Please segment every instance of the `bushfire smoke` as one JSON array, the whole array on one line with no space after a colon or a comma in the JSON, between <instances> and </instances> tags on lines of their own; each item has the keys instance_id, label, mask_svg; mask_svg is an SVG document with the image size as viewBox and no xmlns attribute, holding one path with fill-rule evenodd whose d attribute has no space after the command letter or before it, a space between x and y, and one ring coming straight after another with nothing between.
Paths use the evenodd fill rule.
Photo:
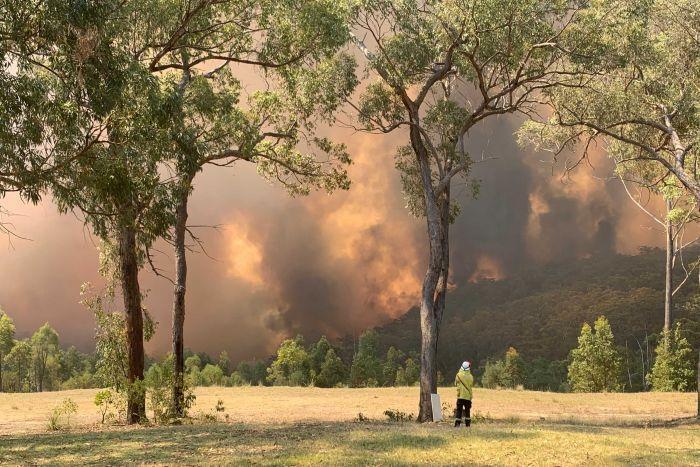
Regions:
<instances>
[{"instance_id":1,"label":"bushfire smoke","mask_svg":"<svg viewBox=\"0 0 700 467\"><path fill-rule=\"evenodd\" d=\"M425 228L422 220L412 218L406 209L393 160L394 151L405 135L377 136L338 131L337 137L346 142L356 161L351 169L353 185L350 191L329 195L317 193L305 198L290 199L281 189L262 181L251 167L242 164L230 169L209 169L197 180L191 206L192 225L219 225L218 229L198 228L209 255L191 253L185 338L187 347L216 353L225 349L234 360L266 356L283 338L300 332L310 338L354 334L398 316L416 303L425 266ZM474 176L482 181L479 199L469 200L467 188L455 188L463 209L452 230L452 282L456 288L468 281L503 278L522 265L610 252L634 252L641 245L659 245L663 235L644 227L653 224L631 203L617 181L610 180L611 165L602 155L564 180L549 156L518 149L513 133L518 123L504 117L469 135L469 149L475 157L488 156L487 161L475 165ZM12 219L16 233L32 240L5 240L0 255L0 304L15 320L20 335L26 335L47 320L59 331L63 342L90 349L94 326L91 315L78 303L81 282L97 280L95 243L76 217L57 215L49 200L34 208L9 197L2 204L18 215ZM148 351L160 355L168 350L171 306L171 284L144 269L141 282L149 290L146 303L152 315L160 324ZM162 244L158 264L167 269L173 257Z\"/></svg>"}]
</instances>

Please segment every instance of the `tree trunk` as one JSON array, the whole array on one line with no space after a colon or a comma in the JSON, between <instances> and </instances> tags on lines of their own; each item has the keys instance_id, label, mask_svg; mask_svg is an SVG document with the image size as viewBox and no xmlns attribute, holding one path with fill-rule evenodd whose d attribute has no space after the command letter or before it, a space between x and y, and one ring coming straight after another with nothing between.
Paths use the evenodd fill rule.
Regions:
<instances>
[{"instance_id":1,"label":"tree trunk","mask_svg":"<svg viewBox=\"0 0 700 467\"><path fill-rule=\"evenodd\" d=\"M139 267L137 258L136 237L136 231L132 225L120 227L118 239L121 281L124 304L127 340L128 368L128 384L127 424L145 422L145 393L141 385L143 381L144 369L143 313L142 309L140 288L138 279Z\"/></svg>"},{"instance_id":2,"label":"tree trunk","mask_svg":"<svg viewBox=\"0 0 700 467\"><path fill-rule=\"evenodd\" d=\"M697 374L697 393L698 397L697 402L697 418L700 419L700 350L699 353L698 357Z\"/></svg>"},{"instance_id":3,"label":"tree trunk","mask_svg":"<svg viewBox=\"0 0 700 467\"><path fill-rule=\"evenodd\" d=\"M172 410L174 415L181 417L185 416L184 386L184 331L187 266L186 249L185 245L186 225L188 217L188 204L189 190L185 190L180 196L176 210L176 218L174 239L176 279L175 278L172 318L172 348L174 359L174 376L172 396Z\"/></svg>"},{"instance_id":4,"label":"tree trunk","mask_svg":"<svg viewBox=\"0 0 700 467\"><path fill-rule=\"evenodd\" d=\"M665 270L665 287L664 320L664 331L669 333L672 323L672 305L673 283L673 267L675 250L674 239L673 226L670 220L667 217L666 222L666 247ZM667 201L667 214L672 208L669 201Z\"/></svg>"},{"instance_id":5,"label":"tree trunk","mask_svg":"<svg viewBox=\"0 0 700 467\"><path fill-rule=\"evenodd\" d=\"M440 318L437 314L436 299L436 293L442 270L445 237L443 233L441 214L432 185L432 178L426 149L422 140L417 126L412 126L410 131L411 143L415 153L421 174L425 203L425 211L429 244L429 259L428 268L423 282L420 306L421 336L421 360L419 409L418 422L424 422L433 421L432 410L431 394L437 391L437 374L436 361ZM413 117L417 123L417 117Z\"/></svg>"}]
</instances>

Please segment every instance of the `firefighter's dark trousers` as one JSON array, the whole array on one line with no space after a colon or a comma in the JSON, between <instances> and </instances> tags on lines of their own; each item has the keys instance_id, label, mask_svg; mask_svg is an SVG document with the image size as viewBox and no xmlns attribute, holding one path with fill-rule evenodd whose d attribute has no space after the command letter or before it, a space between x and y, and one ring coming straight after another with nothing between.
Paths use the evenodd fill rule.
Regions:
<instances>
[{"instance_id":1,"label":"firefighter's dark trousers","mask_svg":"<svg viewBox=\"0 0 700 467\"><path fill-rule=\"evenodd\" d=\"M455 427L461 426L462 418L464 417L465 426L469 427L471 423L470 412L472 403L471 400L461 399L457 399L457 402L455 412Z\"/></svg>"}]
</instances>

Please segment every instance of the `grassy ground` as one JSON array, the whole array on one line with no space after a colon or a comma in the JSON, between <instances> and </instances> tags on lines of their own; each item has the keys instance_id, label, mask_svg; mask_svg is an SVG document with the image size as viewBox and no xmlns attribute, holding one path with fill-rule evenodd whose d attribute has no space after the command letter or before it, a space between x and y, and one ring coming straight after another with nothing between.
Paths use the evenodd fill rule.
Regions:
<instances>
[{"instance_id":1,"label":"grassy ground","mask_svg":"<svg viewBox=\"0 0 700 467\"><path fill-rule=\"evenodd\" d=\"M202 388L197 393L197 404L192 413L212 413L217 400L221 399L226 409L218 423L197 422L181 426L159 427L99 427L97 410L92 404L93 390L21 395L0 394L0 464L150 463L218 464L222 463L301 464L384 464L397 465L418 463L504 465L599 465L624 464L700 465L700 425L643 428L644 422L692 416L695 400L693 394L587 394L583 395L476 390L474 408L484 417L470 429L455 430L447 423L424 425L384 422L383 410L416 411L417 388L355 389L270 388ZM47 434L45 427L51 409L68 396L80 407L69 431ZM452 401L452 389L441 390L443 400ZM367 422L353 422L359 412L371 420Z\"/></svg>"}]
</instances>

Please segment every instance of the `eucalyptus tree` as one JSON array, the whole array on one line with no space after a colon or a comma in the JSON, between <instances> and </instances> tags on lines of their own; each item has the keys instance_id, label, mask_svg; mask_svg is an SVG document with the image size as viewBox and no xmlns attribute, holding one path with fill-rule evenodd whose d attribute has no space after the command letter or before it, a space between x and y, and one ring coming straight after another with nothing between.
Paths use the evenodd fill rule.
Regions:
<instances>
[{"instance_id":1,"label":"eucalyptus tree","mask_svg":"<svg viewBox=\"0 0 700 467\"><path fill-rule=\"evenodd\" d=\"M172 394L172 406L174 414L183 415L184 329L187 270L187 235L198 242L188 227L188 202L194 188L195 177L207 165L230 166L240 161L254 164L264 178L281 183L292 195L306 194L315 187L329 191L349 188L345 167L351 161L344 146L316 135L319 125L332 123L334 111L355 88L354 59L339 51L348 39L346 16L348 12L341 1L317 0L298 3L282 0L250 1L246 0L196 1L168 0L137 19L138 29L150 31L149 41L140 51L140 59L152 74L170 94L172 123L170 132L175 218L170 239L175 251L175 270L172 330L175 377ZM245 76L261 74L255 83L243 83Z\"/></svg>"},{"instance_id":2,"label":"eucalyptus tree","mask_svg":"<svg viewBox=\"0 0 700 467\"><path fill-rule=\"evenodd\" d=\"M548 120L528 122L520 132L521 140L544 146L556 154L581 144L574 166L600 143L616 163L618 175L664 195L674 204L682 201L684 211L698 209L700 181L696 170L700 121L700 58L700 4L697 0L640 2L631 0L619 0L614 2L594 2L589 11L590 17L597 18L601 30L600 53L607 57L607 66L599 73L578 87L553 89L547 92L547 103L552 107L552 115ZM685 189L691 199L685 199L674 187ZM670 215L677 217L681 209L671 206Z\"/></svg>"},{"instance_id":3,"label":"eucalyptus tree","mask_svg":"<svg viewBox=\"0 0 700 467\"><path fill-rule=\"evenodd\" d=\"M457 213L457 207L450 186L455 179L468 180L473 161L467 150L469 131L494 116L516 113L530 114L540 105L540 91L581 80L580 69L564 69L565 57L574 54L588 42L589 28L579 22L579 2L559 0L546 1L484 0L368 0L357 1L351 24L354 42L366 60L367 69L377 80L368 85L355 107L364 131L390 133L404 128L408 134L408 145L398 150L397 164L401 170L409 206L414 213L425 217L429 244L428 267L423 282L420 300L421 346L420 409L418 419L425 422L432 419L430 394L436 391L436 355L449 274L449 224Z\"/></svg>"},{"instance_id":4,"label":"eucalyptus tree","mask_svg":"<svg viewBox=\"0 0 700 467\"><path fill-rule=\"evenodd\" d=\"M0 307L0 392L3 392L3 364L6 357L11 351L14 346L15 326L13 321Z\"/></svg>"},{"instance_id":5,"label":"eucalyptus tree","mask_svg":"<svg viewBox=\"0 0 700 467\"><path fill-rule=\"evenodd\" d=\"M545 100L551 109L551 118L531 122L522 129L521 139L545 146L557 154L567 149L580 147L578 161L587 157L589 150L599 141L618 166L634 164L651 174L657 173L651 184L682 187L693 200L695 210L700 206L700 176L697 169L700 155L700 0L617 0L610 2L592 1L587 15L598 25L599 39L591 51L601 59L601 71L577 87L548 89Z\"/></svg>"},{"instance_id":6,"label":"eucalyptus tree","mask_svg":"<svg viewBox=\"0 0 700 467\"><path fill-rule=\"evenodd\" d=\"M35 390L41 393L48 385L51 389L51 383L58 377L59 361L58 359L60 350L58 334L47 322L32 335L30 342L32 350L32 364L34 376Z\"/></svg>"},{"instance_id":7,"label":"eucalyptus tree","mask_svg":"<svg viewBox=\"0 0 700 467\"><path fill-rule=\"evenodd\" d=\"M51 62L46 59L51 53L51 37L60 23L59 17L52 14L52 2L37 0L22 2L0 0L0 198L11 192L18 193L23 200L35 203L39 201L49 182L55 175L56 170L84 154L95 140L94 133L79 133L79 127L68 124L73 121L71 105L62 100L60 95L54 94L42 76L54 73ZM51 129L52 122L63 120L62 129ZM0 231L9 233L11 229L8 224L0 223ZM0 215L5 213L0 205Z\"/></svg>"},{"instance_id":8,"label":"eucalyptus tree","mask_svg":"<svg viewBox=\"0 0 700 467\"><path fill-rule=\"evenodd\" d=\"M670 332L673 321L673 298L689 280L700 264L698 260L688 262L684 256L685 249L699 241L700 237L688 239L684 238L688 228L698 221L698 216L695 198L682 188L675 178L662 176L660 168L634 162L628 162L617 165L616 172L626 192L635 205L663 230L665 242L664 287L664 332ZM658 213L648 204L655 198L662 198L664 207L662 213ZM678 262L684 275L677 284L674 276L677 266ZM632 184L636 190L630 188Z\"/></svg>"},{"instance_id":9,"label":"eucalyptus tree","mask_svg":"<svg viewBox=\"0 0 700 467\"><path fill-rule=\"evenodd\" d=\"M77 126L82 134L94 135L94 141L81 157L73 158L58 171L52 182L54 198L60 211L79 211L96 235L112 246L117 259L114 272L121 286L126 324L129 391L127 417L129 424L145 420L145 396L142 383L144 362L142 293L138 277L146 248L166 232L172 221L172 200L167 181L161 178L168 153L169 93L161 87L138 56L150 32L138 30L136 19L155 7L153 3L116 1L99 2L50 2L48 13L57 19L58 25L47 34L52 44L51 51L35 69L55 96L67 105L66 116L51 122L51 131L60 135ZM72 147L55 146L54 150L72 154Z\"/></svg>"},{"instance_id":10,"label":"eucalyptus tree","mask_svg":"<svg viewBox=\"0 0 700 467\"><path fill-rule=\"evenodd\" d=\"M543 145L557 153L581 143L578 160L585 158L598 141L619 166L633 163L649 174L657 173L652 184L681 185L696 201L696 207L700 205L700 177L696 171L700 151L700 0L616 0L612 2L593 1L588 15L597 21L601 34L598 53L605 62L602 72L576 87L547 90L547 102L551 107L551 117L525 126L521 132L524 139Z\"/></svg>"}]
</instances>

